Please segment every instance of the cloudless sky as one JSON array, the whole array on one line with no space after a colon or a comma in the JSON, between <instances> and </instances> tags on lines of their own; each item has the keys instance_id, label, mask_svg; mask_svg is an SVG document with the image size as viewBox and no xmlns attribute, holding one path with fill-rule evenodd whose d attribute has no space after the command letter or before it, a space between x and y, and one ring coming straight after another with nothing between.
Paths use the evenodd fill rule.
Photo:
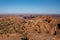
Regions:
<instances>
[{"instance_id":1,"label":"cloudless sky","mask_svg":"<svg viewBox=\"0 0 60 40\"><path fill-rule=\"evenodd\" d=\"M56 14L60 14L60 0L0 0L0 14L13 13L13 14L18 13L16 14L23 13L34 13L32 14L37 13L43 14L41 13L46 14L53 14L51 13Z\"/></svg>"}]
</instances>

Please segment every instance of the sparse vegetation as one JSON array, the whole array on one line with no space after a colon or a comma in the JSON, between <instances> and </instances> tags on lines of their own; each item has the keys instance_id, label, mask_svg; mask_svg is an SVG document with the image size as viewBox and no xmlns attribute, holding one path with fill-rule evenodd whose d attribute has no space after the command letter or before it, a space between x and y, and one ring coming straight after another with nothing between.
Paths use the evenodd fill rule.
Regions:
<instances>
[{"instance_id":1,"label":"sparse vegetation","mask_svg":"<svg viewBox=\"0 0 60 40\"><path fill-rule=\"evenodd\" d=\"M0 17L0 35L3 35L4 34L10 36L12 34L16 33L21 34L25 37L22 38L22 40L28 40L28 35L32 34L33 36L36 32L38 34L45 33L51 35L59 35L57 34L60 29L59 25L60 27L60 24L57 25L57 19L53 17L49 16L37 16L35 17L31 15L29 18L29 20L28 17L23 18L18 16L10 16ZM28 20L26 20L27 18ZM58 27L57 28L57 26L58 26ZM58 28L59 28L59 29L58 30ZM10 35L9 35L9 34L10 34Z\"/></svg>"}]
</instances>

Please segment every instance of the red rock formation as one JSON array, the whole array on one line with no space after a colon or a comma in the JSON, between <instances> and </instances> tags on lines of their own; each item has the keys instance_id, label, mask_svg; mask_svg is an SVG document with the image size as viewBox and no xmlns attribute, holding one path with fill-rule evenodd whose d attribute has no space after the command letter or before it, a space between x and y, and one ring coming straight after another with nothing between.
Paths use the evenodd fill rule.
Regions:
<instances>
[{"instance_id":1,"label":"red rock formation","mask_svg":"<svg viewBox=\"0 0 60 40\"><path fill-rule=\"evenodd\" d=\"M58 23L58 20L55 18L51 16L39 16L32 18L32 19L30 18L30 19L25 19L19 16L5 16L5 17L2 17L0 18L0 35L3 35L3 36L6 35L11 37L15 37L15 36L20 37L20 40L40 40L41 39L41 40L47 40L48 36L48 35L51 40L55 40L55 39L52 39L54 37L55 38L56 35L58 35L60 29L58 28L59 25L56 24ZM45 36L47 37L46 39L45 39ZM43 39L42 37L44 37ZM55 35L55 36L52 36ZM57 38L57 37L56 38ZM7 39L8 40L8 39Z\"/></svg>"}]
</instances>

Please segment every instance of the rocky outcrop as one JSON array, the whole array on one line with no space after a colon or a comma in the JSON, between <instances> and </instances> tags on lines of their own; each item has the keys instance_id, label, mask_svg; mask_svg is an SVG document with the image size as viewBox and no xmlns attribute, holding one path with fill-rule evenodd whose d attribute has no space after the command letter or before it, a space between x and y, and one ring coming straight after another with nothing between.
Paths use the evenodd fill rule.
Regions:
<instances>
[{"instance_id":1,"label":"rocky outcrop","mask_svg":"<svg viewBox=\"0 0 60 40\"><path fill-rule=\"evenodd\" d=\"M32 32L36 31L40 33L43 32L44 33L55 34L53 33L57 32L58 29L57 24L57 19L54 18L50 16L40 16L42 17L39 16L30 20L27 20L29 21L25 24L25 28L26 26L27 30L30 30Z\"/></svg>"},{"instance_id":2,"label":"rocky outcrop","mask_svg":"<svg viewBox=\"0 0 60 40\"><path fill-rule=\"evenodd\" d=\"M40 38L41 37L37 37L41 34L43 35L44 34L48 35L46 34L51 35L56 35L54 36L58 35L60 29L59 26L60 24L56 24L58 23L58 20L55 18L51 16L41 16L33 17L31 20L31 18L27 20L22 17L18 16L4 16L6 17L1 17L0 20L0 34L1 36L6 35L12 37L10 36L15 36L12 34L18 35L19 36L20 34L20 39L23 40L38 40L38 39L45 40ZM36 34L37 39L33 36L35 36ZM33 37L33 38L32 39L32 37ZM29 39L29 38L30 38L31 39ZM36 39L34 39L34 38L35 38Z\"/></svg>"}]
</instances>

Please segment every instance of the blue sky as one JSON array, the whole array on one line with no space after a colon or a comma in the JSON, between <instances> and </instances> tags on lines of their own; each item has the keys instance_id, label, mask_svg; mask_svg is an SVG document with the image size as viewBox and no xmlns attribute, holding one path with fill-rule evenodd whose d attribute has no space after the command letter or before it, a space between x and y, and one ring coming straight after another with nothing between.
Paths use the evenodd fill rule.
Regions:
<instances>
[{"instance_id":1,"label":"blue sky","mask_svg":"<svg viewBox=\"0 0 60 40\"><path fill-rule=\"evenodd\" d=\"M46 14L53 14L51 13L56 14L60 14L60 0L0 0L0 14L2 14L11 13L9 14L14 13L12 14L19 13L17 14L22 13L31 13L35 14L33 13Z\"/></svg>"}]
</instances>

